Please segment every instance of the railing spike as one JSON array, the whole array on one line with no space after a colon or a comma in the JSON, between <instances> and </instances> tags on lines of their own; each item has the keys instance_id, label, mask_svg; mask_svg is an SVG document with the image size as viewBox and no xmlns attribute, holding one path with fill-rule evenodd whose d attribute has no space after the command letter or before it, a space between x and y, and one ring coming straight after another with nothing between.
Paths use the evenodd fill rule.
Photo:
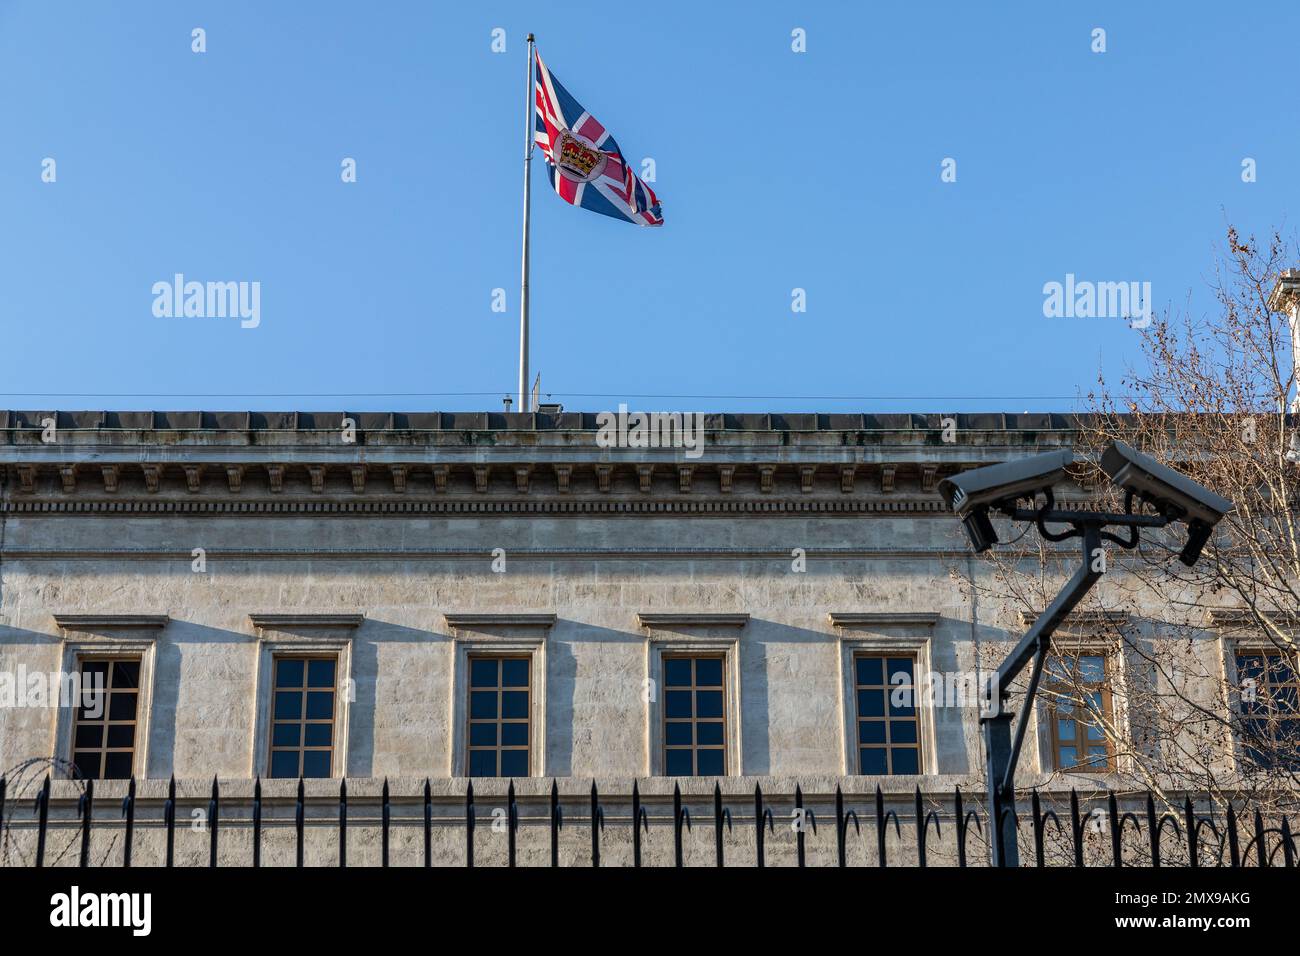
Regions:
<instances>
[{"instance_id":1,"label":"railing spike","mask_svg":"<svg viewBox=\"0 0 1300 956\"><path fill-rule=\"evenodd\" d=\"M348 819L348 806L346 778L340 780L339 801L339 868L347 868L347 841Z\"/></svg>"},{"instance_id":2,"label":"railing spike","mask_svg":"<svg viewBox=\"0 0 1300 956\"><path fill-rule=\"evenodd\" d=\"M253 865L256 869L261 866L261 821L262 799L260 774L255 779L253 803Z\"/></svg>"},{"instance_id":3,"label":"railing spike","mask_svg":"<svg viewBox=\"0 0 1300 956\"><path fill-rule=\"evenodd\" d=\"M173 773L169 779L168 796L164 806L164 824L166 832L165 861L165 867L172 868L174 860L174 846L175 824L176 796L175 778Z\"/></svg>"},{"instance_id":4,"label":"railing spike","mask_svg":"<svg viewBox=\"0 0 1300 956\"><path fill-rule=\"evenodd\" d=\"M1257 808L1254 812L1255 836L1257 864L1262 869L1271 865L1267 849L1267 831L1264 825L1262 814Z\"/></svg>"},{"instance_id":5,"label":"railing spike","mask_svg":"<svg viewBox=\"0 0 1300 956\"><path fill-rule=\"evenodd\" d=\"M296 846L296 866L301 869L304 865L304 840L305 818L305 787L304 778L300 776L297 788L295 812Z\"/></svg>"},{"instance_id":6,"label":"railing spike","mask_svg":"<svg viewBox=\"0 0 1300 956\"><path fill-rule=\"evenodd\" d=\"M85 788L79 799L79 808L82 822L81 831L81 843L79 857L79 867L86 868L89 864L89 849L91 836L93 805L94 779L88 778L85 783Z\"/></svg>"},{"instance_id":7,"label":"railing spike","mask_svg":"<svg viewBox=\"0 0 1300 956\"><path fill-rule=\"evenodd\" d=\"M474 868L474 834L476 823L475 819L474 796L472 781L467 782L465 812L466 852L466 868Z\"/></svg>"},{"instance_id":8,"label":"railing spike","mask_svg":"<svg viewBox=\"0 0 1300 956\"><path fill-rule=\"evenodd\" d=\"M1071 823L1074 848L1074 865L1080 868L1084 866L1083 843L1083 824L1080 820L1077 789L1071 788L1070 802L1071 806Z\"/></svg>"},{"instance_id":9,"label":"railing spike","mask_svg":"<svg viewBox=\"0 0 1300 956\"><path fill-rule=\"evenodd\" d=\"M426 777L423 790L423 806L424 826L423 830L424 842L424 866L429 869L432 865L432 848L431 844L432 812L431 785L430 780Z\"/></svg>"},{"instance_id":10,"label":"railing spike","mask_svg":"<svg viewBox=\"0 0 1300 956\"><path fill-rule=\"evenodd\" d=\"M1235 868L1240 867L1241 863L1240 847L1236 813L1230 800L1227 807L1227 826L1230 861L1230 865Z\"/></svg>"},{"instance_id":11,"label":"railing spike","mask_svg":"<svg viewBox=\"0 0 1300 956\"><path fill-rule=\"evenodd\" d=\"M387 868L389 864L390 846L390 828L391 810L389 782L385 776L382 788L382 822L381 847L382 867Z\"/></svg>"},{"instance_id":12,"label":"railing spike","mask_svg":"<svg viewBox=\"0 0 1300 956\"><path fill-rule=\"evenodd\" d=\"M209 802L208 822L210 843L209 852L209 867L218 867L218 839L220 803L218 777L214 774L212 782L211 794Z\"/></svg>"},{"instance_id":13,"label":"railing spike","mask_svg":"<svg viewBox=\"0 0 1300 956\"><path fill-rule=\"evenodd\" d=\"M604 821L603 810L599 807L598 787L593 778L590 794L590 825L591 847L591 866L597 869L600 865L600 834L604 828Z\"/></svg>"},{"instance_id":14,"label":"railing spike","mask_svg":"<svg viewBox=\"0 0 1300 956\"><path fill-rule=\"evenodd\" d=\"M632 820L633 842L633 867L640 868L642 859L641 828L642 821L646 819L646 828L648 833L648 821L641 805L638 782L634 779L632 794Z\"/></svg>"},{"instance_id":15,"label":"railing spike","mask_svg":"<svg viewBox=\"0 0 1300 956\"><path fill-rule=\"evenodd\" d=\"M122 813L125 819L123 850L123 868L131 868L133 839L136 786L135 777L130 777L128 785L128 790L122 804ZM0 825L3 820L3 781L0 777Z\"/></svg>"},{"instance_id":16,"label":"railing spike","mask_svg":"<svg viewBox=\"0 0 1300 956\"><path fill-rule=\"evenodd\" d=\"M724 867L724 840L722 832L722 827L724 819L728 830L732 830L731 812L723 807L722 796L719 783L715 780L714 799L715 853L715 863L717 867Z\"/></svg>"},{"instance_id":17,"label":"railing spike","mask_svg":"<svg viewBox=\"0 0 1300 956\"><path fill-rule=\"evenodd\" d=\"M550 796L549 816L550 820L550 836L551 864L553 868L559 866L558 851L558 845L559 831L562 827L562 811L559 803L558 786L557 781L553 778Z\"/></svg>"},{"instance_id":18,"label":"railing spike","mask_svg":"<svg viewBox=\"0 0 1300 956\"><path fill-rule=\"evenodd\" d=\"M47 833L49 800L50 796L51 779L48 773L35 801L34 810L38 816L38 833L35 866L41 869L44 865L44 857Z\"/></svg>"},{"instance_id":19,"label":"railing spike","mask_svg":"<svg viewBox=\"0 0 1300 956\"><path fill-rule=\"evenodd\" d=\"M518 822L517 808L515 798L515 786L512 778L508 786L507 798L508 850L508 866L512 868L516 867L516 834Z\"/></svg>"}]
</instances>

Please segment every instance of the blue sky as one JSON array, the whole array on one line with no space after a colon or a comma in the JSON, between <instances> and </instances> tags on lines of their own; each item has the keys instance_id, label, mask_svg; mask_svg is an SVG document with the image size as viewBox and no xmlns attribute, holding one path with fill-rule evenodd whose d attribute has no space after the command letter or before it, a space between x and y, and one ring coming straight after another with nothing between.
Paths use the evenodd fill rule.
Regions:
<instances>
[{"instance_id":1,"label":"blue sky","mask_svg":"<svg viewBox=\"0 0 1300 956\"><path fill-rule=\"evenodd\" d=\"M1138 335L1119 319L1044 318L1042 285L1070 274L1096 281L1150 281L1155 304L1211 309L1206 283L1226 226L1293 233L1300 134L1294 67L1300 15L1295 4L769 2L537 3L0 2L0 393L0 408L497 409L516 381L525 42L531 29L550 68L637 161L652 156L667 225L646 230L568 206L550 191L540 160L533 167L532 363L548 393L571 409L640 408L773 411L1069 410L1102 370L1113 379L1138 357ZM195 281L259 281L262 323L154 316L152 286L179 272ZM357 183L340 181L343 157L357 160ZM191 52L192 28L206 30L207 53ZM944 158L957 160L957 182L940 182ZM1106 29L1106 53L1091 52L1093 28ZM806 289L807 312L791 312L794 288ZM506 289L507 312L491 311L493 289ZM496 27L507 31L507 53L491 52ZM1257 182L1241 182L1245 157L1257 162ZM791 51L793 29L806 30L806 53ZM56 160L57 181L41 182L44 158Z\"/></svg>"}]
</instances>

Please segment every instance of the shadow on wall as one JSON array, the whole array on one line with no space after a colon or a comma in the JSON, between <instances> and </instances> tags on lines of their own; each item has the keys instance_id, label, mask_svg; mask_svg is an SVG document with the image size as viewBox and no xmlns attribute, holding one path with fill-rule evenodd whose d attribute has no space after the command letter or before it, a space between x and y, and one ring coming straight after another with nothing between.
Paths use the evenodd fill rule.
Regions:
<instances>
[{"instance_id":1,"label":"shadow on wall","mask_svg":"<svg viewBox=\"0 0 1300 956\"><path fill-rule=\"evenodd\" d=\"M35 715L30 708L16 706L25 689L19 686L18 666L23 663L28 673L37 670L47 673L56 671L60 667L62 639L58 636L10 626L0 626L0 671L10 675L13 701L0 701L0 774L32 759L40 760L49 758L49 741L56 714L54 708L40 707ZM10 648L26 648L22 654L14 654Z\"/></svg>"},{"instance_id":2,"label":"shadow on wall","mask_svg":"<svg viewBox=\"0 0 1300 956\"><path fill-rule=\"evenodd\" d=\"M815 645L824 645L826 655L838 655L838 644L833 635L752 617L739 636L741 695L741 738L743 766L736 772L748 775L767 775L777 772L825 771L825 748L807 739L819 728L839 727L836 685L831 683L823 694L801 682L797 659L806 657ZM791 680L777 679L777 687L788 686L792 692L789 700L777 699L776 725L789 729L790 738L775 746L772 738L773 708L771 673L775 671ZM774 750L787 765L773 772ZM833 753L838 754L841 744L836 736ZM809 669L808 673L825 672L824 666ZM802 754L810 754L810 761L806 765ZM838 674L838 660L833 673Z\"/></svg>"},{"instance_id":3,"label":"shadow on wall","mask_svg":"<svg viewBox=\"0 0 1300 956\"><path fill-rule=\"evenodd\" d=\"M225 730L230 739L251 740L252 714L248 715L248 729L233 727L232 720L243 720L238 704L247 700L256 665L257 637L242 633L171 618L156 640L152 697L150 706L147 778L187 777L188 766L203 767L195 776L210 776L213 772L242 777L247 771L247 745L238 751L238 764L232 763L235 754L223 754L214 761L211 753L196 754L177 767L176 749L179 732L193 733ZM192 722L188 728L178 728L177 713L183 705ZM247 653L231 653L232 645L247 645ZM188 672L184 682L181 675L183 661Z\"/></svg>"},{"instance_id":4,"label":"shadow on wall","mask_svg":"<svg viewBox=\"0 0 1300 956\"><path fill-rule=\"evenodd\" d=\"M353 777L374 777L377 752L376 730L377 701L381 648L396 645L420 645L428 648L427 656L434 658L443 665L384 667L384 681L397 684L386 691L384 709L385 727L390 734L396 730L429 726L430 730L421 737L427 745L433 747L433 727L447 711L445 690L453 664L452 656L438 652L454 643L451 636L367 617L352 638L352 675L355 698L350 704L347 775ZM439 776L447 754L430 750L427 756L428 773ZM443 733L438 744L450 747L450 733ZM397 756L379 753L380 763L388 763ZM408 682L415 686L402 688Z\"/></svg>"},{"instance_id":5,"label":"shadow on wall","mask_svg":"<svg viewBox=\"0 0 1300 956\"><path fill-rule=\"evenodd\" d=\"M599 771L593 775L639 776L643 773L645 710L645 636L563 619L557 621L548 640L547 707L548 720L547 776L572 776L576 750L584 770Z\"/></svg>"}]
</instances>

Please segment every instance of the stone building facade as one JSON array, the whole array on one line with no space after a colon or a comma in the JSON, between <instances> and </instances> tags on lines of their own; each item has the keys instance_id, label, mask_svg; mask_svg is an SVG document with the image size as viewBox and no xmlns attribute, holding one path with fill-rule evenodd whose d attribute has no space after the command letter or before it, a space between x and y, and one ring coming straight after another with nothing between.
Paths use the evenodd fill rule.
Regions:
<instances>
[{"instance_id":1,"label":"stone building facade","mask_svg":"<svg viewBox=\"0 0 1300 956\"><path fill-rule=\"evenodd\" d=\"M936 481L957 471L1073 443L1073 421L1058 415L705 415L699 448L608 445L593 414L412 413L0 412L0 666L16 696L0 709L0 770L10 772L4 862L23 862L32 852L31 788L53 767L52 821L74 828L81 783L67 778L69 761L96 779L96 855L121 859L119 799L134 776L139 797L136 861L158 860L157 810L172 776L185 803L177 851L182 862L204 859L209 846L189 811L202 813L215 775L222 787L223 859L248 862L251 788L259 777L266 806L265 861L291 862L295 792L302 772L313 829L307 862L329 862L338 851L332 826L340 780L348 782L354 862L375 861L378 792L387 779L394 804L394 862L418 863L420 794L427 778L434 798L439 861L460 863L466 777L472 772L481 819L495 822L512 778L524 824L519 851L527 862L545 859L545 808L553 780L573 822L598 783L610 828L606 861L627 862L630 788L634 778L649 810L648 860L672 854L661 829L674 785L681 786L698 824L709 815L715 781L736 810L733 859L753 857L753 826L740 826L758 784L778 814L768 850L780 862L795 852L789 817L797 785L823 828L807 835L812 859L830 860L836 840L825 832L836 785L864 818L878 787L902 815L919 784L927 793L964 789L977 804L983 786L977 706L919 704L907 714L889 708L889 677L907 660L910 673L976 674L1020 636L1019 610L973 603L961 582L987 572L936 493ZM79 673L96 661L110 686L108 714L97 725L63 700L18 701L36 675ZM1061 752L1042 719L1032 723L1021 770L1025 785L1046 780ZM563 832L563 862L584 863L588 837L571 823ZM688 862L712 862L713 837L699 824L687 842ZM477 850L483 863L501 860L505 844L485 821ZM869 860L875 849L854 837L851 861Z\"/></svg>"}]
</instances>

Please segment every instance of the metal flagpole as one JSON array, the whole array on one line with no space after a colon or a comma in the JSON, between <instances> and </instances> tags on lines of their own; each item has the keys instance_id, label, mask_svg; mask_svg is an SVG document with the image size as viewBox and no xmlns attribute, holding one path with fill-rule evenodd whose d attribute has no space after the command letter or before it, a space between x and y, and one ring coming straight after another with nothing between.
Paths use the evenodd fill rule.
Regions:
<instances>
[{"instance_id":1,"label":"metal flagpole","mask_svg":"<svg viewBox=\"0 0 1300 956\"><path fill-rule=\"evenodd\" d=\"M520 412L532 411L528 403L529 347L529 241L530 209L530 166L534 145L533 113L534 105L534 36L531 32L527 37L528 49L526 113L526 144L524 160L522 263L519 374L518 387Z\"/></svg>"}]
</instances>

